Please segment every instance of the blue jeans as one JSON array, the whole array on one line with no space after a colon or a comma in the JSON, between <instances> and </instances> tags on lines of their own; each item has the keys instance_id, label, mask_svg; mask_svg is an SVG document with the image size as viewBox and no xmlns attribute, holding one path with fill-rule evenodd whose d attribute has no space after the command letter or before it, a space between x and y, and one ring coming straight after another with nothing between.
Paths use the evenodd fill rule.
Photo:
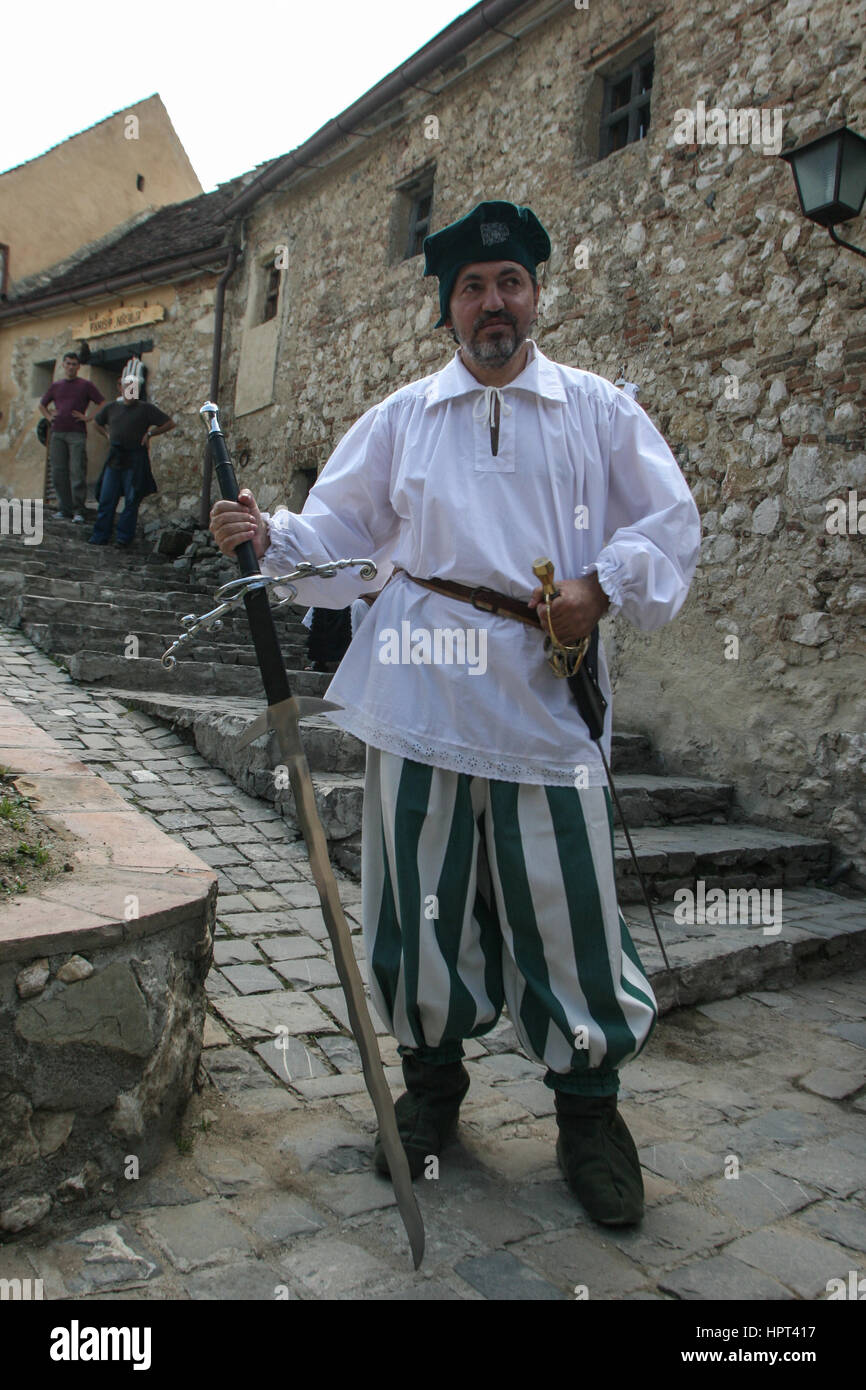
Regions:
<instances>
[{"instance_id":1,"label":"blue jeans","mask_svg":"<svg viewBox=\"0 0 866 1390\"><path fill-rule=\"evenodd\" d=\"M95 542L106 542L110 539L115 513L120 497L124 495L125 505L117 520L116 537L118 542L126 544L132 541L135 533L139 503L134 486L134 467L122 468L106 467L99 502L99 508L91 539Z\"/></svg>"}]
</instances>

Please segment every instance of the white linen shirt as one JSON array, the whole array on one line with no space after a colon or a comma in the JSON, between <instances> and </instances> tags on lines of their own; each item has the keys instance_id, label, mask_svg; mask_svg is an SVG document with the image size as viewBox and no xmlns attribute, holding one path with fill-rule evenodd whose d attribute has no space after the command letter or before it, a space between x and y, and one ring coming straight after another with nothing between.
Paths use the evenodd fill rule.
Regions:
<instances>
[{"instance_id":1,"label":"white linen shirt","mask_svg":"<svg viewBox=\"0 0 866 1390\"><path fill-rule=\"evenodd\" d=\"M320 563L346 557L371 557L380 568L376 581L361 580L356 569L298 583L299 601L338 609L377 585L398 565L407 572L394 574L356 634L327 692L343 708L328 717L365 742L420 762L492 779L554 785L602 785L606 780L602 762L564 680L556 677L543 655L543 634L514 619L494 616L414 584L407 574L488 587L526 601L537 584L531 565L540 556L552 558L559 581L595 572L612 605L640 630L652 631L675 617L686 597L700 549L700 518L687 484L667 444L641 407L602 377L550 361L530 339L527 366L502 390L498 453L492 452L488 413L493 398L456 356L443 370L403 387L364 414L341 440L312 489L301 514L265 513L271 539L261 569L272 576L287 572L298 558ZM599 643L599 680L609 704L603 741L609 757L611 718L609 672ZM466 632L466 652L448 645L445 629Z\"/></svg>"}]
</instances>

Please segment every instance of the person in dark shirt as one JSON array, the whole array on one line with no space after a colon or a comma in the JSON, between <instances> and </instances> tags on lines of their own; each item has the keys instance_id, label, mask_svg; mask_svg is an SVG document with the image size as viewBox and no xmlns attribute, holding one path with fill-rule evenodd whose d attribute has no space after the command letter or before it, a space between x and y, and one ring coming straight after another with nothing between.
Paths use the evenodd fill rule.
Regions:
<instances>
[{"instance_id":1,"label":"person in dark shirt","mask_svg":"<svg viewBox=\"0 0 866 1390\"><path fill-rule=\"evenodd\" d=\"M90 544L107 544L110 538L116 509L122 493L126 501L117 522L116 545L128 547L134 538L138 509L143 496L157 489L150 470L148 446L150 439L175 427L175 421L153 404L139 399L136 378L128 377L119 381L121 398L103 407L94 420L95 427L110 442L110 450L104 471L99 499L99 509L93 532L89 539Z\"/></svg>"},{"instance_id":2,"label":"person in dark shirt","mask_svg":"<svg viewBox=\"0 0 866 1390\"><path fill-rule=\"evenodd\" d=\"M101 405L105 399L91 381L78 378L80 360L75 352L65 353L62 362L64 377L52 384L41 398L39 411L51 424L49 455L53 482L59 509L54 515L55 519L72 519L80 524L86 521L86 425L93 415L87 413L90 404ZM47 409L48 404L53 404L53 413Z\"/></svg>"}]
</instances>

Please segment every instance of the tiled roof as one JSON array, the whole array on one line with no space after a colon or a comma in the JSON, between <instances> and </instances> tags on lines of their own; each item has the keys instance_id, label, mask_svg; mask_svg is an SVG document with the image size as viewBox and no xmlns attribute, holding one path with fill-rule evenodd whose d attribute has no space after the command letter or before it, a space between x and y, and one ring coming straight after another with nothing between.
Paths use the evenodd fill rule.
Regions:
<instances>
[{"instance_id":1,"label":"tiled roof","mask_svg":"<svg viewBox=\"0 0 866 1390\"><path fill-rule=\"evenodd\" d=\"M6 306L35 304L41 299L107 280L226 243L229 227L218 220L224 209L251 176L247 174L219 186L215 191L162 208L115 240L56 274L50 272L39 274L39 286L34 288L32 279L24 293L10 292Z\"/></svg>"}]
</instances>

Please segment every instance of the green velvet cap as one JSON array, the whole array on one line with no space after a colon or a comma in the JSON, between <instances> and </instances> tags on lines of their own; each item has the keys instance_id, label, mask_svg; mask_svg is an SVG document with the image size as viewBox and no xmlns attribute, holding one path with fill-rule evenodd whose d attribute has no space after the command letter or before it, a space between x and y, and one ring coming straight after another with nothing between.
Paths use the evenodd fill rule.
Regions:
<instances>
[{"instance_id":1,"label":"green velvet cap","mask_svg":"<svg viewBox=\"0 0 866 1390\"><path fill-rule=\"evenodd\" d=\"M551 243L546 230L531 209L503 201L490 201L481 203L461 219L426 237L423 244L426 259L424 275L438 275L441 317L435 327L443 326L448 315L448 308L455 281L461 269L468 264L491 261L513 261L522 265L535 276L537 264L548 259L551 253Z\"/></svg>"}]
</instances>

